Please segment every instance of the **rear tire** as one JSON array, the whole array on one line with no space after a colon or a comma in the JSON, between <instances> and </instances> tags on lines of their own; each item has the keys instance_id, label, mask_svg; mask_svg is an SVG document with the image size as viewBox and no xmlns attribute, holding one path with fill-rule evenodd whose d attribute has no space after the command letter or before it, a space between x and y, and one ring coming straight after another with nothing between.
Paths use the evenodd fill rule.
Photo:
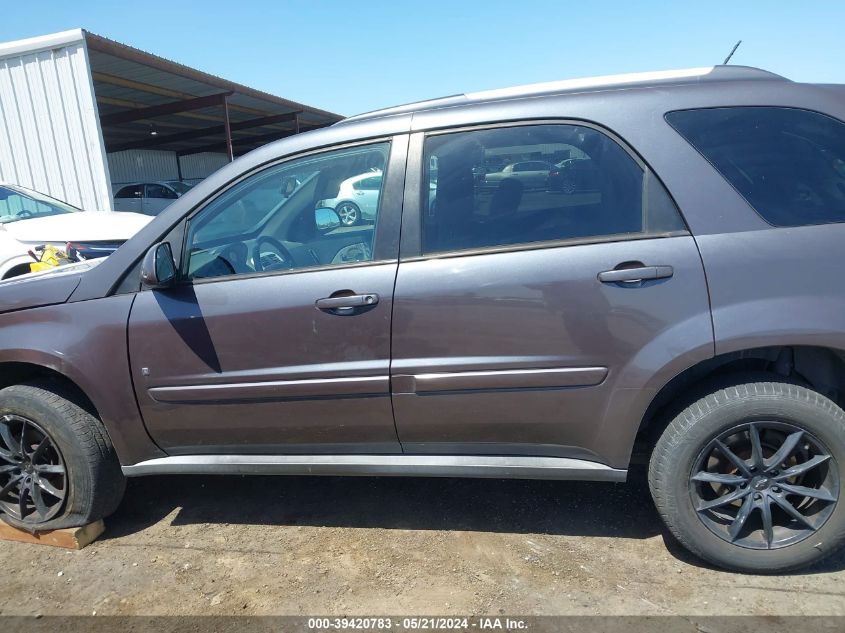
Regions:
<instances>
[{"instance_id":1,"label":"rear tire","mask_svg":"<svg viewBox=\"0 0 845 633\"><path fill-rule=\"evenodd\" d=\"M357 205L352 202L346 201L338 205L335 210L339 217L343 226L353 226L361 222L362 217L360 209Z\"/></svg>"},{"instance_id":2,"label":"rear tire","mask_svg":"<svg viewBox=\"0 0 845 633\"><path fill-rule=\"evenodd\" d=\"M845 542L845 504L839 502L845 456L845 411L815 391L797 385L780 382L756 382L728 387L710 393L682 411L668 426L656 444L649 465L649 484L657 509L672 534L683 546L710 563L731 570L753 573L778 573L810 565L837 551Z\"/></svg>"},{"instance_id":3,"label":"rear tire","mask_svg":"<svg viewBox=\"0 0 845 633\"><path fill-rule=\"evenodd\" d=\"M51 381L41 380L0 389L0 510L3 521L31 532L81 526L103 518L114 512L122 498L126 484L115 451L101 422L78 403L74 393Z\"/></svg>"}]
</instances>

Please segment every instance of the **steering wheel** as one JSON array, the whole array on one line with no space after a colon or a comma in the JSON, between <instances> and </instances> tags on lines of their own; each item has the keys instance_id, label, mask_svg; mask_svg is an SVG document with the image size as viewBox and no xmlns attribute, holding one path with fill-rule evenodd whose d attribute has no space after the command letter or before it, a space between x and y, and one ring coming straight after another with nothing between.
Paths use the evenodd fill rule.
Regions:
<instances>
[{"instance_id":1,"label":"steering wheel","mask_svg":"<svg viewBox=\"0 0 845 633\"><path fill-rule=\"evenodd\" d=\"M262 272L266 270L284 270L294 268L295 264L293 257L287 248L277 239L268 235L263 235L257 238L253 251L253 264L256 272ZM281 261L265 268L261 261L262 247L266 243L274 250L281 260Z\"/></svg>"},{"instance_id":2,"label":"steering wheel","mask_svg":"<svg viewBox=\"0 0 845 633\"><path fill-rule=\"evenodd\" d=\"M34 213L28 210L24 209L16 213L16 217L18 217L22 219L26 219L34 217Z\"/></svg>"}]
</instances>

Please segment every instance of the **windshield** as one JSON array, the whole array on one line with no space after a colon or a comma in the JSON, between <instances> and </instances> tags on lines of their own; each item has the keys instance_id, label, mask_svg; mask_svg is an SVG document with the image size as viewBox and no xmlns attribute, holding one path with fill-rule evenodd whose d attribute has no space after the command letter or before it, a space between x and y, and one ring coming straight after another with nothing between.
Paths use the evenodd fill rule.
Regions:
<instances>
[{"instance_id":1,"label":"windshield","mask_svg":"<svg viewBox=\"0 0 845 633\"><path fill-rule=\"evenodd\" d=\"M5 186L0 186L0 223L5 224L21 220L76 212L80 210L68 204L36 192Z\"/></svg>"},{"instance_id":2,"label":"windshield","mask_svg":"<svg viewBox=\"0 0 845 633\"><path fill-rule=\"evenodd\" d=\"M165 183L177 193L181 195L185 193L191 189L193 185L186 183L178 181L168 181Z\"/></svg>"}]
</instances>

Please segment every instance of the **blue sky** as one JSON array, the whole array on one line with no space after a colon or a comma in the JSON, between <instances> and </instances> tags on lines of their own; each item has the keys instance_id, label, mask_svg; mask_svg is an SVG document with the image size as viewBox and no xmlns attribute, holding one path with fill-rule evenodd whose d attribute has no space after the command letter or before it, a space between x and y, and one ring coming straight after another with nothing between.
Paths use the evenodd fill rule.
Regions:
<instances>
[{"instance_id":1,"label":"blue sky","mask_svg":"<svg viewBox=\"0 0 845 633\"><path fill-rule=\"evenodd\" d=\"M845 83L845 46L841 37L845 18L845 1L766 2L758 1L657 2L642 0L625 2L502 0L359 1L207 0L202 2L151 0L129 3L101 0L41 0L37 2L12 2L0 19L0 42L78 27L268 92L343 114L352 114L390 105L468 91L582 76L720 64L738 38L744 41L732 62L767 68L795 80Z\"/></svg>"}]
</instances>

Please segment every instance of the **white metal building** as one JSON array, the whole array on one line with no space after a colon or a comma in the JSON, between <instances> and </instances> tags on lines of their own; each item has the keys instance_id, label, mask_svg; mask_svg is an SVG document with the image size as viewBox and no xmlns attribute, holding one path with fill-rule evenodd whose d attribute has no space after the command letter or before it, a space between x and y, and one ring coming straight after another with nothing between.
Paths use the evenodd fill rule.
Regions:
<instances>
[{"instance_id":1,"label":"white metal building","mask_svg":"<svg viewBox=\"0 0 845 633\"><path fill-rule=\"evenodd\" d=\"M299 132L329 125L342 117L216 77L76 28L71 31L0 44L0 181L32 188L88 210L112 210L114 188L126 183L164 180L199 181L236 156L271 141Z\"/></svg>"}]
</instances>

